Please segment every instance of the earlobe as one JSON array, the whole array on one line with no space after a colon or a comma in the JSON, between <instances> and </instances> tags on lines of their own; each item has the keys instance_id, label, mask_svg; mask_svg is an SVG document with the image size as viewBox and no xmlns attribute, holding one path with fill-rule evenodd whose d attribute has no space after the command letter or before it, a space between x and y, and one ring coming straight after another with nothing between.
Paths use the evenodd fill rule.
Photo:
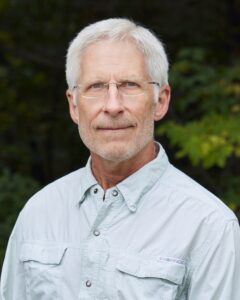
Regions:
<instances>
[{"instance_id":1,"label":"earlobe","mask_svg":"<svg viewBox=\"0 0 240 300\"><path fill-rule=\"evenodd\" d=\"M78 108L75 102L74 96L72 91L68 89L66 92L66 94L68 101L69 107L69 111L71 118L75 124L76 122L77 126L79 122L78 113Z\"/></svg>"},{"instance_id":2,"label":"earlobe","mask_svg":"<svg viewBox=\"0 0 240 300\"><path fill-rule=\"evenodd\" d=\"M170 97L171 91L169 86L167 85L165 85L161 87L159 95L158 102L156 103L154 115L154 120L157 121L161 120L166 114L168 110L170 101Z\"/></svg>"}]
</instances>

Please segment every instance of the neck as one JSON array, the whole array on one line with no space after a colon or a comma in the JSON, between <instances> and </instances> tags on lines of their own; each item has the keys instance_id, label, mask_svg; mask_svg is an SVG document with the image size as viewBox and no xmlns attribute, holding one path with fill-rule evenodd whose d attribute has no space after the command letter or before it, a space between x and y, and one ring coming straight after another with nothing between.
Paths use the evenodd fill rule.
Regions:
<instances>
[{"instance_id":1,"label":"neck","mask_svg":"<svg viewBox=\"0 0 240 300\"><path fill-rule=\"evenodd\" d=\"M149 142L144 148L133 157L125 161L117 162L106 160L99 156L95 153L91 153L92 161L92 166L91 164L93 174L98 182L102 187L105 191L110 188L122 181L129 176L134 173L156 157L156 149L154 141Z\"/></svg>"}]
</instances>

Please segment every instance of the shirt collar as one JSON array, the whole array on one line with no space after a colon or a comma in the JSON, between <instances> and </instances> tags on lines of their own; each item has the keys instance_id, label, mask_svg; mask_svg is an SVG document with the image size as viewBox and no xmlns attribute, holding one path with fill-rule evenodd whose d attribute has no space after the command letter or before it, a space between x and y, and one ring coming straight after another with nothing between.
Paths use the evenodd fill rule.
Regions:
<instances>
[{"instance_id":1,"label":"shirt collar","mask_svg":"<svg viewBox=\"0 0 240 300\"><path fill-rule=\"evenodd\" d=\"M160 148L158 154L156 158L145 165L136 172L118 184L116 185L122 194L126 202L128 207L132 212L136 211L140 200L153 186L157 181L163 174L167 168L169 164L168 158L163 147L158 143L156 141L156 145Z\"/></svg>"},{"instance_id":2,"label":"shirt collar","mask_svg":"<svg viewBox=\"0 0 240 300\"><path fill-rule=\"evenodd\" d=\"M78 199L78 203L81 204L85 199L86 192L93 186L97 184L99 184L98 183L91 171L91 157L89 157L89 158L85 167L85 168L82 169L83 171L82 175L81 173L80 194L80 198Z\"/></svg>"},{"instance_id":3,"label":"shirt collar","mask_svg":"<svg viewBox=\"0 0 240 300\"><path fill-rule=\"evenodd\" d=\"M156 182L163 174L167 168L169 164L168 158L163 147L159 143L155 142L159 150L158 154L156 158L145 165L126 179L116 185L119 190L123 196L130 211L135 212L137 209L138 204L141 199L152 187ZM80 198L78 198L78 203L81 204L85 199L86 192L93 186L98 183L93 174L91 168L91 157L89 157L86 167L82 169L83 173L81 174L80 193Z\"/></svg>"}]
</instances>

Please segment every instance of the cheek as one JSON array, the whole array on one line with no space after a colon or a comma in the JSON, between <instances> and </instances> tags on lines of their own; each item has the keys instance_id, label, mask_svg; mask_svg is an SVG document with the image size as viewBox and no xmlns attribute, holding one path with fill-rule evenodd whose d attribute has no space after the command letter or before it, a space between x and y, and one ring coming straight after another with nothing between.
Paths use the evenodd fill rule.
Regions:
<instances>
[{"instance_id":1,"label":"cheek","mask_svg":"<svg viewBox=\"0 0 240 300\"><path fill-rule=\"evenodd\" d=\"M154 107L155 107L153 103L145 103L145 105L143 105L136 111L135 111L134 115L135 115L140 126L144 124L146 120L148 122L152 120L154 123Z\"/></svg>"},{"instance_id":2,"label":"cheek","mask_svg":"<svg viewBox=\"0 0 240 300\"><path fill-rule=\"evenodd\" d=\"M79 106L78 113L79 111L79 125L85 128L90 128L92 127L92 123L96 117L97 113L96 114L96 110L91 109L90 111L89 107L87 108L84 106Z\"/></svg>"}]
</instances>

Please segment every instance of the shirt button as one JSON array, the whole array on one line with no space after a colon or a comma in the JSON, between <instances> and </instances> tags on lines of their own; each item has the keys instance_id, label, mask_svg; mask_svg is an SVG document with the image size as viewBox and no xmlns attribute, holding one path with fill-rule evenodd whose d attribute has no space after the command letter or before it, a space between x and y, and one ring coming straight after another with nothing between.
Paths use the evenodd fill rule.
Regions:
<instances>
[{"instance_id":1,"label":"shirt button","mask_svg":"<svg viewBox=\"0 0 240 300\"><path fill-rule=\"evenodd\" d=\"M113 190L112 194L115 198L118 194L118 191L117 190Z\"/></svg>"},{"instance_id":2,"label":"shirt button","mask_svg":"<svg viewBox=\"0 0 240 300\"><path fill-rule=\"evenodd\" d=\"M87 279L86 284L87 287L91 287L92 284L90 280L88 280Z\"/></svg>"},{"instance_id":3,"label":"shirt button","mask_svg":"<svg viewBox=\"0 0 240 300\"><path fill-rule=\"evenodd\" d=\"M100 235L100 231L96 229L96 231L95 229L93 233L95 236L99 236Z\"/></svg>"},{"instance_id":4,"label":"shirt button","mask_svg":"<svg viewBox=\"0 0 240 300\"><path fill-rule=\"evenodd\" d=\"M95 193L93 194L97 194L98 192L98 188L95 188L93 192Z\"/></svg>"}]
</instances>

